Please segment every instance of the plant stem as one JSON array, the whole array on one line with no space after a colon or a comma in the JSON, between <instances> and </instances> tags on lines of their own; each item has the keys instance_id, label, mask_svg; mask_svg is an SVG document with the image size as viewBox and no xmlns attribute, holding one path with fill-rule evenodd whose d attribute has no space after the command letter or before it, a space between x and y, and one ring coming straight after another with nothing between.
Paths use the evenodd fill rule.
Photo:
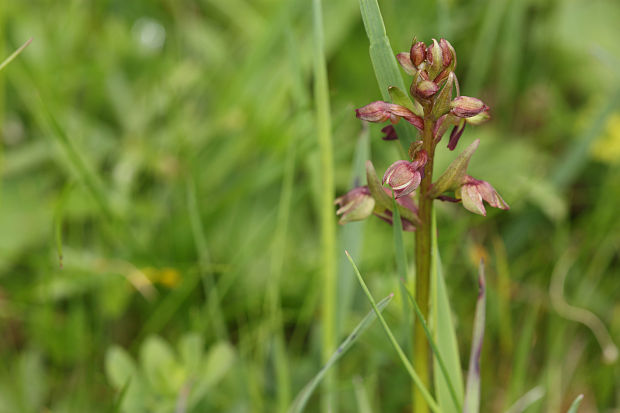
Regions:
<instances>
[{"instance_id":1,"label":"plant stem","mask_svg":"<svg viewBox=\"0 0 620 413\"><path fill-rule=\"evenodd\" d=\"M425 174L419 188L419 215L420 221L415 236L415 254L416 278L415 297L424 318L428 320L429 308L429 298L431 255L431 235L432 199L428 195L431 188L435 145L433 138L433 132L435 121L431 113L432 105L424 105L424 116L423 149L428 153L428 159L425 169ZM414 328L414 365L422 381L426 387L430 387L430 355L429 348L421 322L416 322ZM417 389L413 391L413 404L415 413L428 413L428 405Z\"/></svg>"},{"instance_id":2,"label":"plant stem","mask_svg":"<svg viewBox=\"0 0 620 413\"><path fill-rule=\"evenodd\" d=\"M337 288L335 251L336 247L335 216L333 212L334 192L334 176L329 93L326 64L325 59L321 0L313 0L314 49L314 87L316 111L316 119L321 169L321 183L322 189L320 203L321 240L322 252L322 276L321 287L323 291L322 310L322 337L321 350L323 363L327 363L336 348L336 292ZM325 413L337 413L337 402L334 390L337 373L337 369L331 369L326 375L323 384L323 393L321 411Z\"/></svg>"}]
</instances>

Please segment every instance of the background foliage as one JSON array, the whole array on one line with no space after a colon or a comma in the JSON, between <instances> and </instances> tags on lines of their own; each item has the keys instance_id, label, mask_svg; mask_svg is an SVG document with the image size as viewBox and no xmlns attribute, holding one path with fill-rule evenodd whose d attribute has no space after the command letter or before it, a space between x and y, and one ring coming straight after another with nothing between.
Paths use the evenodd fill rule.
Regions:
<instances>
[{"instance_id":1,"label":"background foliage","mask_svg":"<svg viewBox=\"0 0 620 413\"><path fill-rule=\"evenodd\" d=\"M82 0L7 0L0 9L0 50L5 57L31 36L35 41L0 74L0 174L0 412L172 411L182 403L190 411L277 411L320 369L320 252L318 212L320 166L313 112L311 10L307 0L162 0L158 1ZM574 305L591 311L608 329L613 340L620 341L619 223L620 187L620 3L612 0L422 0L379 2L394 52L407 50L412 38L448 37L458 53L458 71L464 94L482 97L492 108L493 122L465 131L463 147L477 137L482 140L470 173L492 182L513 209L482 219L454 205L438 205L439 243L463 360L467 359L476 293L476 267L480 257L488 259L489 302L482 365L482 406L485 411L504 411L531 388L542 397L528 411L564 412L577 393L584 393L583 411L617 411L620 405L620 365L607 362L591 328L574 320ZM332 116L337 195L351 188L353 152L368 139L352 109L379 98L357 0L324 2L324 24ZM334 391L343 411L402 411L409 402L409 381L379 327L373 326L340 363ZM342 251L350 249L377 298L398 290L391 227L373 218L342 237L340 248L339 338L344 338L369 310ZM371 158L381 172L398 156L394 145L381 141L378 125L369 126ZM385 315L394 329L403 325L398 294ZM291 380L278 382L277 360L286 360ZM455 155L441 149L437 171ZM274 334L281 322L284 347ZM412 238L404 241L411 258Z\"/></svg>"}]
</instances>

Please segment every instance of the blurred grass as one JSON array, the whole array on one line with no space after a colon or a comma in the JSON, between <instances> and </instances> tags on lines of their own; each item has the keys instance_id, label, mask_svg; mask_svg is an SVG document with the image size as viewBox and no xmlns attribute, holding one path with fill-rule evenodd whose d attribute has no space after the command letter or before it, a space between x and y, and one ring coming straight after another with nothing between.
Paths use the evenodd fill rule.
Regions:
<instances>
[{"instance_id":1,"label":"blurred grass","mask_svg":"<svg viewBox=\"0 0 620 413\"><path fill-rule=\"evenodd\" d=\"M294 0L69 1L7 1L0 8L0 61L32 36L34 42L0 72L0 338L0 412L108 412L120 390L103 371L108 348L123 348L136 361L144 344L154 336L178 345L170 359L171 394L143 396L174 408L197 388L177 378L192 377L181 354L190 354L184 336L197 333L201 352L226 355L231 367L187 411L280 411L321 367L322 272L319 210L324 189L314 110L312 15L308 1ZM457 73L466 94L477 90L492 109L493 121L463 134L463 145L481 137L481 146L472 161L471 175L491 181L513 209L482 219L446 203L437 205L438 242L462 360L471 344L474 284L479 258L486 257L488 289L486 337L482 356L481 407L489 411L504 411L533 387L544 388L544 397L526 411L567 411L577 394L585 394L580 411L614 411L620 404L620 364L604 364L598 343L588 328L559 316L548 303L552 268L568 248L576 252L563 289L566 301L599 316L618 345L620 329L618 246L620 190L619 134L614 120L620 113L617 97L620 5L615 1L408 1L380 2L388 40L395 53L407 50L414 35L425 41L448 32L458 54ZM352 110L383 96L376 82L358 2L324 2L324 39L332 136L335 197L350 189L370 152L379 174L399 155L397 146L381 140L377 124L364 133ZM409 402L408 377L379 328L373 326L339 364L338 379L332 388L342 412L357 411L357 403L372 411L403 411ZM363 227L338 227L336 254L360 244L354 255L373 294L383 296L398 289L391 228L372 217ZM338 343L367 312L367 304L341 261L338 272ZM383 315L396 332L406 320L397 301ZM454 157L441 143L436 166L438 172ZM318 397L311 397L307 411L318 411ZM411 251L412 239L405 232L404 251ZM57 246L62 245L63 269L59 268Z\"/></svg>"}]
</instances>

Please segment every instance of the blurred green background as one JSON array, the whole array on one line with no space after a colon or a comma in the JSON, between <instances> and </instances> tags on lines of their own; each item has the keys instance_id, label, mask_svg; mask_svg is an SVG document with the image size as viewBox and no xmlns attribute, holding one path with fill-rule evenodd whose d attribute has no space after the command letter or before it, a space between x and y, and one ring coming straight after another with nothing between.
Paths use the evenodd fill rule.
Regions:
<instances>
[{"instance_id":1,"label":"blurred green background","mask_svg":"<svg viewBox=\"0 0 620 413\"><path fill-rule=\"evenodd\" d=\"M0 61L31 36L34 42L0 74L0 412L171 412L180 407L189 411L278 412L320 368L320 245L318 202L321 189L312 86L312 14L309 0L4 0L0 8ZM379 2L394 52L407 51L413 36L428 42L433 37L450 39L458 54L457 72L464 94L481 97L492 109L492 122L466 130L460 147L478 137L482 143L471 164L471 175L490 181L512 207L480 218L451 203L438 205L439 242L463 359L467 361L476 293L476 265L481 256L488 260L489 305L482 361L482 411L504 411L529 390L536 400L527 412L563 412L578 393L586 394L581 412L618 412L620 408L620 365L603 357L606 335L620 342L620 222L620 2L613 0L421 0ZM357 0L324 1L324 23L331 106L337 196L351 188L356 147L369 141L371 157L380 174L399 156L393 143L380 141L380 125L371 125L367 137L352 109L380 98ZM409 380L381 330L374 325L340 362L335 392L343 412L359 412L358 402L365 397L374 411L403 412L409 402ZM373 217L366 222L339 228L339 337L343 338L369 310L342 252L349 248L377 298L398 290L391 227ZM393 328L404 333L401 304L393 303L386 314ZM454 157L441 143L437 172ZM278 381L278 359L287 361L290 380ZM316 396L307 411L318 411ZM410 259L414 240L406 239Z\"/></svg>"}]
</instances>

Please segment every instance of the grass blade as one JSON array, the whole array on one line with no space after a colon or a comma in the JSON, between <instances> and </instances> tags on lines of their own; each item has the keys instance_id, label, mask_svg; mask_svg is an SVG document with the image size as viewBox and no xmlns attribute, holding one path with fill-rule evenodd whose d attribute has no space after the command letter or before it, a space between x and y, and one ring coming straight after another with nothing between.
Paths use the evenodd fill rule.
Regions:
<instances>
[{"instance_id":1,"label":"grass blade","mask_svg":"<svg viewBox=\"0 0 620 413\"><path fill-rule=\"evenodd\" d=\"M544 388L541 386L537 386L530 390L517 400L505 413L521 413L525 411L529 407L539 400L544 396L545 392Z\"/></svg>"},{"instance_id":2,"label":"grass blade","mask_svg":"<svg viewBox=\"0 0 620 413\"><path fill-rule=\"evenodd\" d=\"M334 180L329 91L324 50L324 42L321 0L313 0L314 64L314 93L316 113L317 135L320 154L321 174L321 189L320 210L322 257L322 287L323 291L322 308L322 353L323 361L327 362L336 344L336 325L337 315L335 303L337 286L335 249L336 245L334 202ZM326 390L323 402L323 411L336 411L331 393ZM325 381L325 389L331 389L336 374L331 370Z\"/></svg>"},{"instance_id":3,"label":"grass blade","mask_svg":"<svg viewBox=\"0 0 620 413\"><path fill-rule=\"evenodd\" d=\"M456 405L449 395L450 391L448 382L444 376L438 374L434 377L436 393L442 409L445 413L460 413L459 405L463 405L464 392L459 353L449 300L443 274L437 243L436 217L433 211L432 232L432 246L431 293L431 309L433 313L433 319L432 329L439 353L443 356L458 402ZM434 364L435 372L441 368L435 356Z\"/></svg>"},{"instance_id":4,"label":"grass blade","mask_svg":"<svg viewBox=\"0 0 620 413\"><path fill-rule=\"evenodd\" d=\"M567 412L568 413L577 413L578 408L580 404L584 397L584 395L583 394L579 394L572 403Z\"/></svg>"},{"instance_id":5,"label":"grass blade","mask_svg":"<svg viewBox=\"0 0 620 413\"><path fill-rule=\"evenodd\" d=\"M462 411L462 405L458 399L451 379L446 366L440 353L436 343L432 336L430 330L416 301L409 291L405 289L410 302L414 308L416 315L421 323L435 357L436 357L438 363L445 380L448 385L452 400L459 411Z\"/></svg>"},{"instance_id":6,"label":"grass blade","mask_svg":"<svg viewBox=\"0 0 620 413\"><path fill-rule=\"evenodd\" d=\"M360 284L380 322L390 341L404 366L430 408L430 409L436 413L442 412L441 408L433 398L427 388L426 388L410 362L404 353L382 315L362 277L360 272L353 260L347 251L345 251L346 255L354 269L356 275Z\"/></svg>"},{"instance_id":7,"label":"grass blade","mask_svg":"<svg viewBox=\"0 0 620 413\"><path fill-rule=\"evenodd\" d=\"M31 43L33 39L31 38L30 38L21 46L16 50L1 63L0 64L0 71L1 71L12 61Z\"/></svg>"},{"instance_id":8,"label":"grass blade","mask_svg":"<svg viewBox=\"0 0 620 413\"><path fill-rule=\"evenodd\" d=\"M362 18L370 44L369 51L373 67L381 93L382 97L384 101L391 101L390 95L388 89L391 86L395 86L402 90L407 90L401 76L395 56L386 33L381 13L378 5L377 0L359 0ZM414 127L406 122L400 122L394 126L399 137L407 147L416 139L417 133Z\"/></svg>"},{"instance_id":9,"label":"grass blade","mask_svg":"<svg viewBox=\"0 0 620 413\"><path fill-rule=\"evenodd\" d=\"M479 268L479 291L474 320L474 324L470 357L466 392L463 413L478 413L480 406L480 358L482 349L484 334L486 306L486 291L484 269L484 264L481 260Z\"/></svg>"},{"instance_id":10,"label":"grass blade","mask_svg":"<svg viewBox=\"0 0 620 413\"><path fill-rule=\"evenodd\" d=\"M298 413L302 412L309 399L313 392L329 370L352 346L362 334L370 325L374 321L376 317L389 303L393 297L393 293L378 302L375 308L378 313L373 310L369 312L342 343L338 348L331 356L323 367L311 381L302 389L289 409L289 413Z\"/></svg>"}]
</instances>

